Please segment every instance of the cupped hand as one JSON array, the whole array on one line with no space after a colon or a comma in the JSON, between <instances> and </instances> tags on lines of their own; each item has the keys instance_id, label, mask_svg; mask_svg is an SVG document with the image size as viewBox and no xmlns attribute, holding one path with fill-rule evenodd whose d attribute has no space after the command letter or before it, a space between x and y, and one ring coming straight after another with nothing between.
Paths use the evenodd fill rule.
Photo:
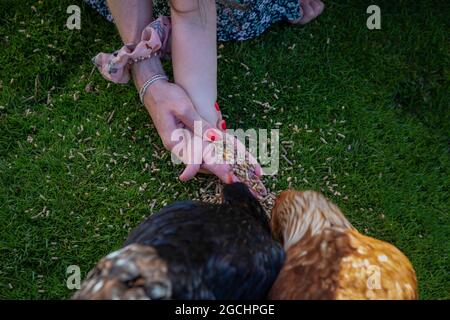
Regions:
<instances>
[{"instance_id":1,"label":"cupped hand","mask_svg":"<svg viewBox=\"0 0 450 320\"><path fill-rule=\"evenodd\" d=\"M261 180L262 172L262 168L256 160L246 149L242 142L234 136L224 132L220 133L218 139L213 143L202 139L187 128L184 128L177 131L176 139L177 143L172 150L172 154L177 158L186 164L186 168L180 177L183 182L192 178L199 172L209 172L214 174L218 177L225 183L242 182L248 185L253 194L258 197L267 195L267 191Z\"/></svg>"},{"instance_id":2,"label":"cupped hand","mask_svg":"<svg viewBox=\"0 0 450 320\"><path fill-rule=\"evenodd\" d=\"M201 124L201 135L210 140L215 138L216 131L213 126L203 119L195 109L190 99L182 87L162 79L155 82L148 88L144 97L144 103L153 121L165 148L170 151L173 147L174 143L171 139L172 133L178 128L187 127L193 131L196 120Z\"/></svg>"},{"instance_id":3,"label":"cupped hand","mask_svg":"<svg viewBox=\"0 0 450 320\"><path fill-rule=\"evenodd\" d=\"M223 183L231 183L245 180L235 174L233 165L224 161L223 154L216 155L221 149L216 146L221 141L234 141L232 152L245 156L246 162L252 164L254 169L249 174L251 179L259 181L259 190L266 190L259 178L263 175L261 167L253 156L246 150L244 145L239 140L225 132L226 126L221 116L219 108L216 104L216 108L219 113L219 120L216 125L221 127L222 131L213 126L201 117L195 109L190 99L182 88L165 80L158 80L148 88L147 93L144 97L144 101L165 148L175 154L186 166L179 178L183 181L191 179L199 172L215 174ZM199 128L195 128L196 120L200 124Z\"/></svg>"},{"instance_id":4,"label":"cupped hand","mask_svg":"<svg viewBox=\"0 0 450 320\"><path fill-rule=\"evenodd\" d=\"M181 181L186 181L194 177L199 171L208 172L214 174L225 183L230 183L239 181L233 172L232 167L228 164L217 164L205 161L202 150L206 150L211 142L219 139L221 132L210 124L199 115L185 91L179 86L164 80L158 80L149 87L144 97L144 103L152 119L165 148L171 152L175 147L179 148L183 147L190 151L190 154L186 153L179 158L186 164L186 168L180 176ZM184 145L187 141L195 139L194 131L197 133L194 127L197 120L201 125L201 132L196 136L200 141L195 149ZM182 129L185 128L186 135L191 137L186 137L181 145L179 140L173 138L173 133L178 129Z\"/></svg>"}]
</instances>

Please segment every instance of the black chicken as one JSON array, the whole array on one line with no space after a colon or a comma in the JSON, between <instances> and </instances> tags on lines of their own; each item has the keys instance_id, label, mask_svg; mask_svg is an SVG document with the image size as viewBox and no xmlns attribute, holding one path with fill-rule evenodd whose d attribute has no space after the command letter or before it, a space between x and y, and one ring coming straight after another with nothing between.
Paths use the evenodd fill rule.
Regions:
<instances>
[{"instance_id":1,"label":"black chicken","mask_svg":"<svg viewBox=\"0 0 450 320\"><path fill-rule=\"evenodd\" d=\"M261 299L265 297L281 269L284 259L283 248L271 238L268 217L259 203L242 182L225 186L223 193L223 204L217 205L188 201L178 202L166 207L148 218L132 231L125 243L123 248L104 257L88 275L80 290L74 295L73 299Z\"/></svg>"}]
</instances>

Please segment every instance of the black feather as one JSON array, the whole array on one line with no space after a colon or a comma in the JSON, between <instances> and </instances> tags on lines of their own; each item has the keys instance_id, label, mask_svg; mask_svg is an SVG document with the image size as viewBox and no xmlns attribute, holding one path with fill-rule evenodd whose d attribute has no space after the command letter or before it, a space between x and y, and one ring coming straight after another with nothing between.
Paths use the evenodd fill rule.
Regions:
<instances>
[{"instance_id":1,"label":"black feather","mask_svg":"<svg viewBox=\"0 0 450 320\"><path fill-rule=\"evenodd\" d=\"M149 217L130 234L124 246L134 243L154 246L161 258L168 262L169 275L172 285L172 299L261 299L265 297L281 268L284 258L284 253L280 245L271 239L267 216L259 203L244 184L234 184L224 187L224 204L214 205L190 201L178 202L164 208L159 212Z\"/></svg>"},{"instance_id":2,"label":"black feather","mask_svg":"<svg viewBox=\"0 0 450 320\"><path fill-rule=\"evenodd\" d=\"M262 222L265 225L269 228L269 221L268 216L258 200L254 196L250 191L247 185L243 183L232 183L224 186L223 192L224 204L230 204L236 206L241 206L247 208L249 213Z\"/></svg>"}]
</instances>

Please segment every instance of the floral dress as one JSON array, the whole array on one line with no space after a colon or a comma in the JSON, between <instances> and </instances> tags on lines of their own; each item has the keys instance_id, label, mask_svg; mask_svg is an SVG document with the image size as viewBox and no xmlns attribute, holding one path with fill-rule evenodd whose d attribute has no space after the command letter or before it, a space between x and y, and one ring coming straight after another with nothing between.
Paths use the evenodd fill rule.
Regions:
<instances>
[{"instance_id":1,"label":"floral dress","mask_svg":"<svg viewBox=\"0 0 450 320\"><path fill-rule=\"evenodd\" d=\"M225 5L217 0L217 31L218 41L241 40L247 40L258 36L273 24L279 21L294 20L300 19L302 14L299 0L241 0L238 2L243 9ZM93 8L110 21L114 20L106 4L106 0L84 0ZM153 0L153 10L155 17L163 15L169 15L169 5L167 0Z\"/></svg>"}]
</instances>

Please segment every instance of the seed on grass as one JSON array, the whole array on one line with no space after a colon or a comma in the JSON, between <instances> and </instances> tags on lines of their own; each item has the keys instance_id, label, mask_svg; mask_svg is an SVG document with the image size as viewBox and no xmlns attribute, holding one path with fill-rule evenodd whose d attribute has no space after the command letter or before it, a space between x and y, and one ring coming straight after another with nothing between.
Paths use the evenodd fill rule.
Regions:
<instances>
[{"instance_id":1,"label":"seed on grass","mask_svg":"<svg viewBox=\"0 0 450 320\"><path fill-rule=\"evenodd\" d=\"M240 65L244 67L246 70L247 71L251 70L250 69L247 65L241 62Z\"/></svg>"},{"instance_id":2,"label":"seed on grass","mask_svg":"<svg viewBox=\"0 0 450 320\"><path fill-rule=\"evenodd\" d=\"M281 155L282 157L288 164L292 166L293 164L293 162L288 159L284 154Z\"/></svg>"},{"instance_id":3,"label":"seed on grass","mask_svg":"<svg viewBox=\"0 0 450 320\"><path fill-rule=\"evenodd\" d=\"M145 182L143 185L139 187L139 192L144 192L146 190L147 186L147 185Z\"/></svg>"},{"instance_id":4,"label":"seed on grass","mask_svg":"<svg viewBox=\"0 0 450 320\"><path fill-rule=\"evenodd\" d=\"M87 159L83 153L79 152L76 153L84 160L87 161Z\"/></svg>"},{"instance_id":5,"label":"seed on grass","mask_svg":"<svg viewBox=\"0 0 450 320\"><path fill-rule=\"evenodd\" d=\"M320 137L320 139L324 144L328 144L328 142L322 137Z\"/></svg>"}]
</instances>

